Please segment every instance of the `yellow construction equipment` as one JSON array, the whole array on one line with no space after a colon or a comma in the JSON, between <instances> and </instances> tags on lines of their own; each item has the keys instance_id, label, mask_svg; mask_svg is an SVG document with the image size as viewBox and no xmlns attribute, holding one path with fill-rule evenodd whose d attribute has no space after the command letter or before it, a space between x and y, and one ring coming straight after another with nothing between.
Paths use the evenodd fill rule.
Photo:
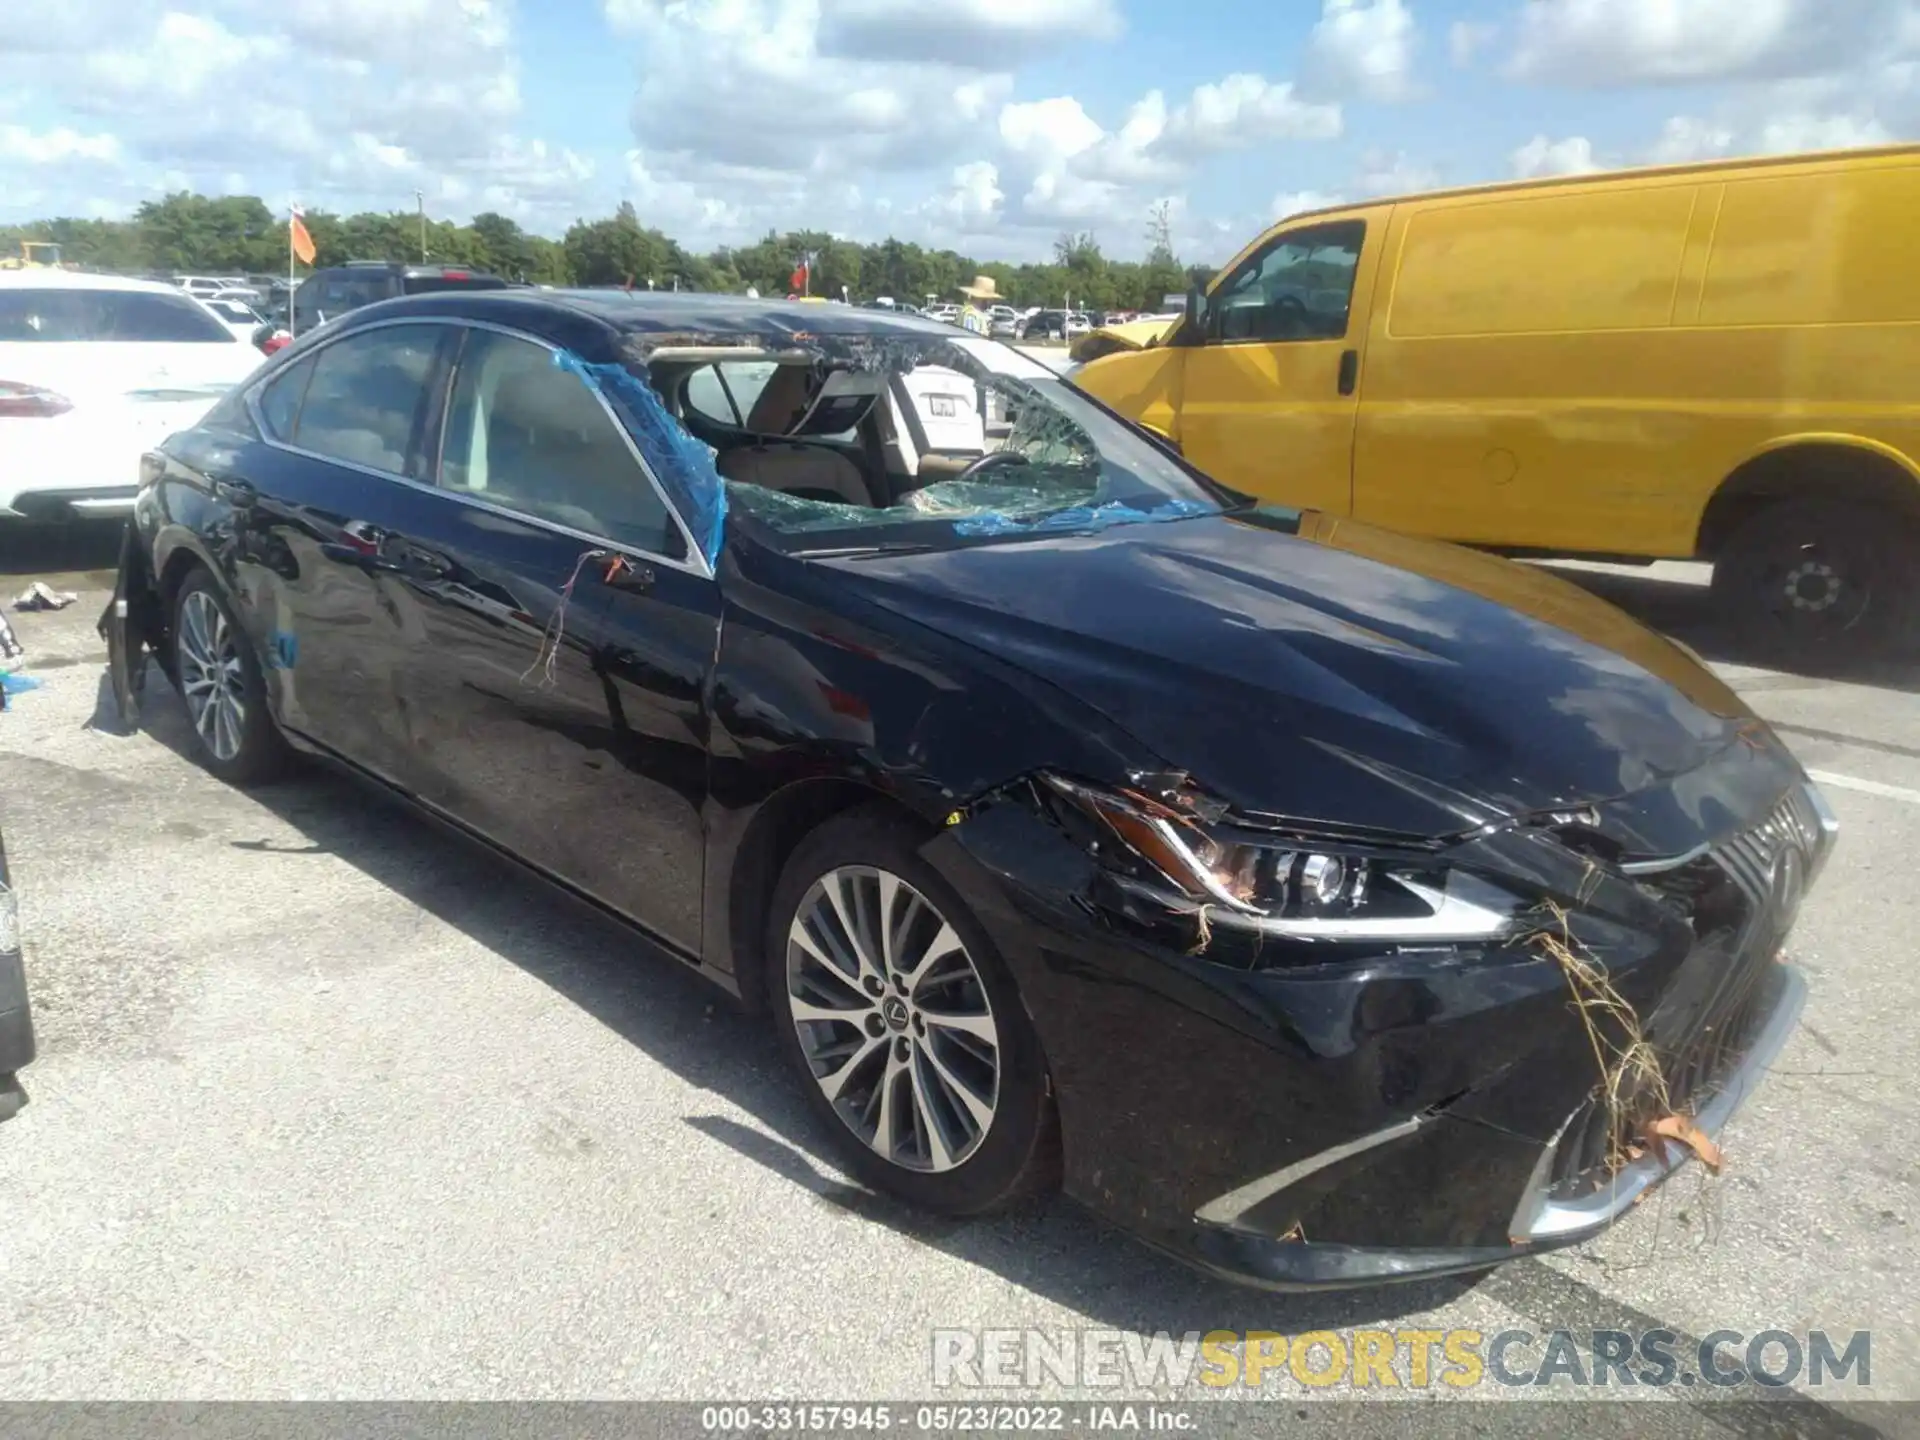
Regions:
<instances>
[{"instance_id":1,"label":"yellow construction equipment","mask_svg":"<svg viewBox=\"0 0 1920 1440\"><path fill-rule=\"evenodd\" d=\"M63 268L61 247L58 243L22 240L17 243L18 253L0 257L0 269L15 270L33 268Z\"/></svg>"}]
</instances>

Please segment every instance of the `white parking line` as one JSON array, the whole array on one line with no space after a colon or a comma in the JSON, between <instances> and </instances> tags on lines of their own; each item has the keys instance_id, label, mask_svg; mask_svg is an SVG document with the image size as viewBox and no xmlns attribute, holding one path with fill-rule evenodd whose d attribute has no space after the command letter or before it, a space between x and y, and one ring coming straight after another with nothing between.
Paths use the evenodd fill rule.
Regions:
<instances>
[{"instance_id":1,"label":"white parking line","mask_svg":"<svg viewBox=\"0 0 1920 1440\"><path fill-rule=\"evenodd\" d=\"M1920 790L1819 770L1808 771L1808 776L1821 785L1920 804Z\"/></svg>"}]
</instances>

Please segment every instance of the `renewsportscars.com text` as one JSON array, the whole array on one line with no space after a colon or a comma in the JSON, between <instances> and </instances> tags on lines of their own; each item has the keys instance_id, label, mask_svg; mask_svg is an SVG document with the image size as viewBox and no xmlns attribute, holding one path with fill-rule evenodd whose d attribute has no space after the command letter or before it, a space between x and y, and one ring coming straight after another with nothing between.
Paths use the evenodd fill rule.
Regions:
<instances>
[{"instance_id":1,"label":"renewsportscars.com text","mask_svg":"<svg viewBox=\"0 0 1920 1440\"><path fill-rule=\"evenodd\" d=\"M1696 1341L1673 1330L1453 1330L1361 1329L1284 1334L1258 1331L1188 1332L1181 1336L1103 1330L939 1329L932 1336L933 1385L960 1390L1031 1390L1048 1387L1137 1390L1286 1385L1309 1389L1472 1388L1481 1386L1627 1388L1786 1386L1868 1388L1871 1384L1871 1332L1714 1331Z\"/></svg>"}]
</instances>

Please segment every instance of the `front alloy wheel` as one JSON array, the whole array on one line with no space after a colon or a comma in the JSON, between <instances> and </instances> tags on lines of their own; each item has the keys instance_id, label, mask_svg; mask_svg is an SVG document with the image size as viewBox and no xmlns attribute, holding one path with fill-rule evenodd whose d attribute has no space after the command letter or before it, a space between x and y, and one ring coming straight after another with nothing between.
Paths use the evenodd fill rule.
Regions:
<instances>
[{"instance_id":1,"label":"front alloy wheel","mask_svg":"<svg viewBox=\"0 0 1920 1440\"><path fill-rule=\"evenodd\" d=\"M1057 1126L1041 1043L1009 971L984 928L944 874L921 853L927 833L899 812L878 805L837 815L804 838L783 867L768 917L764 978L780 1042L846 1168L869 1185L919 1206L950 1215L972 1215L1002 1208L1055 1183L1059 1160Z\"/></svg>"},{"instance_id":2,"label":"front alloy wheel","mask_svg":"<svg viewBox=\"0 0 1920 1440\"><path fill-rule=\"evenodd\" d=\"M969 1160L993 1125L1000 1075L1000 1036L983 982L959 935L928 899L894 872L870 866L843 866L824 874L806 893L789 928L787 958L789 1011L814 1080L842 1123L880 1157L907 1170L945 1172Z\"/></svg>"}]
</instances>

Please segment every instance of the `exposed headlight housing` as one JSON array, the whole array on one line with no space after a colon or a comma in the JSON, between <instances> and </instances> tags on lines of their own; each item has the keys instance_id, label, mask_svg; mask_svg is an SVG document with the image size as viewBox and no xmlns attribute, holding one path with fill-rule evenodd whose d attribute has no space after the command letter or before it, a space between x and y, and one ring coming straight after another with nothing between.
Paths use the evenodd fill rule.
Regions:
<instances>
[{"instance_id":1,"label":"exposed headlight housing","mask_svg":"<svg viewBox=\"0 0 1920 1440\"><path fill-rule=\"evenodd\" d=\"M1219 914L1267 935L1294 939L1424 945L1498 941L1520 932L1521 899L1496 885L1422 855L1399 854L1346 842L1324 844L1226 835L1200 815L1186 814L1139 795L1109 791L1051 774L1042 777L1046 785L1123 845L1129 857L1172 892L1168 898L1193 907L1216 907Z\"/></svg>"}]
</instances>

